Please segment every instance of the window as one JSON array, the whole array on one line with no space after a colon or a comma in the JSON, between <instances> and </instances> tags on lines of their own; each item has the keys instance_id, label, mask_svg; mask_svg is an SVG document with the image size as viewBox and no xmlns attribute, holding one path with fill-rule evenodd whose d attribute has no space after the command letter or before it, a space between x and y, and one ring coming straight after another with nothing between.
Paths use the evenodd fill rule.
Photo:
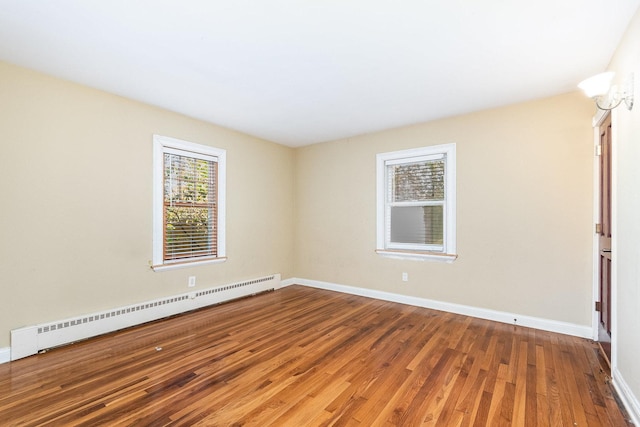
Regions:
<instances>
[{"instance_id":1,"label":"window","mask_svg":"<svg viewBox=\"0 0 640 427\"><path fill-rule=\"evenodd\" d=\"M225 189L226 151L158 135L154 135L154 172L153 265L154 270L184 266L225 260Z\"/></svg>"},{"instance_id":2,"label":"window","mask_svg":"<svg viewBox=\"0 0 640 427\"><path fill-rule=\"evenodd\" d=\"M407 258L440 260L450 262L456 258L455 219L456 214L455 207L455 143L436 146L377 154L377 251L380 255Z\"/></svg>"}]
</instances>

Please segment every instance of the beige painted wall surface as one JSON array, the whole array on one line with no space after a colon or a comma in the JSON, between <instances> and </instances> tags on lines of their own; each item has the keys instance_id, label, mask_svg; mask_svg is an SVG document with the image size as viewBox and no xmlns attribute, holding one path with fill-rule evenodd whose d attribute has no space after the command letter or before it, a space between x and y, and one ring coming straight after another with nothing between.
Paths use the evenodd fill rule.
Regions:
<instances>
[{"instance_id":1,"label":"beige painted wall surface","mask_svg":"<svg viewBox=\"0 0 640 427\"><path fill-rule=\"evenodd\" d=\"M592 195L591 103L578 93L294 150L138 103L0 62L0 136L2 143L0 192L5 196L0 221L5 225L0 245L0 347L9 346L9 331L14 328L69 317L186 291L187 276L196 275L199 288L273 273L375 289L586 325L590 322ZM228 149L228 263L155 273L147 268L151 253L151 140L154 133ZM450 142L458 143L458 260L451 264L393 260L375 255L375 153ZM400 280L403 271L409 272L409 283Z\"/></svg>"},{"instance_id":2,"label":"beige painted wall surface","mask_svg":"<svg viewBox=\"0 0 640 427\"><path fill-rule=\"evenodd\" d=\"M303 148L296 150L296 187L295 276L299 277L408 295L590 326L592 290L592 201L593 157L591 120L594 106L578 92L542 100ZM459 258L453 264L389 259L375 254L376 222L375 158L377 153L438 144L457 143L457 243ZM408 272L409 282L401 282L401 272Z\"/></svg>"},{"instance_id":3,"label":"beige painted wall surface","mask_svg":"<svg viewBox=\"0 0 640 427\"><path fill-rule=\"evenodd\" d=\"M64 318L187 291L187 276L196 275L197 289L275 273L288 277L292 275L293 209L293 150L179 115L0 62L0 181L2 234L0 241L0 348L9 346L9 331L15 328ZM147 267L152 255L152 137L154 133L226 149L228 165L227 186L227 252L229 260L224 263L155 273Z\"/></svg>"},{"instance_id":4,"label":"beige painted wall surface","mask_svg":"<svg viewBox=\"0 0 640 427\"><path fill-rule=\"evenodd\" d=\"M640 366L638 360L640 353L640 116L640 49L640 10L634 17L619 47L609 68L624 80L632 72L635 76L635 106L631 112L620 106L615 110L612 118L614 131L614 183L616 187L614 191L614 234L612 252L614 267L614 316L613 323L613 370L618 371L635 396L636 411L640 411Z\"/></svg>"}]
</instances>

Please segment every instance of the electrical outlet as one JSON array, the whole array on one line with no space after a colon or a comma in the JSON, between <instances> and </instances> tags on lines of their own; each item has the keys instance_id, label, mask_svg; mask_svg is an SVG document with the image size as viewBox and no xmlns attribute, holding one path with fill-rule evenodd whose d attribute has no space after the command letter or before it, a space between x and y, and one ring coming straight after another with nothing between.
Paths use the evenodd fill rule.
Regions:
<instances>
[{"instance_id":1,"label":"electrical outlet","mask_svg":"<svg viewBox=\"0 0 640 427\"><path fill-rule=\"evenodd\" d=\"M407 272L403 272L402 275L402 281L407 282L408 280L408 274Z\"/></svg>"},{"instance_id":2,"label":"electrical outlet","mask_svg":"<svg viewBox=\"0 0 640 427\"><path fill-rule=\"evenodd\" d=\"M196 276L189 276L188 281L188 287L195 287L196 285Z\"/></svg>"}]
</instances>

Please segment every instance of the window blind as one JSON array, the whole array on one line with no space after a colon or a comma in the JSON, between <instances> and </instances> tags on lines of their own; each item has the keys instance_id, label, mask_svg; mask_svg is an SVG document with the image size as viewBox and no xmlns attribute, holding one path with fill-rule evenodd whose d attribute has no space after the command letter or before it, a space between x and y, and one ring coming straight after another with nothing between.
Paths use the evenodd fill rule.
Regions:
<instances>
[{"instance_id":1,"label":"window blind","mask_svg":"<svg viewBox=\"0 0 640 427\"><path fill-rule=\"evenodd\" d=\"M422 159L418 161L402 163L397 161L387 163L387 233L389 245L401 249L407 245L418 245L430 250L443 250L444 240L445 171L445 164L446 158L439 156L435 159Z\"/></svg>"},{"instance_id":2,"label":"window blind","mask_svg":"<svg viewBox=\"0 0 640 427\"><path fill-rule=\"evenodd\" d=\"M192 258L217 257L217 159L212 156L200 155L190 156L183 152L170 150L164 154L164 218L163 257L165 261L178 261Z\"/></svg>"}]
</instances>

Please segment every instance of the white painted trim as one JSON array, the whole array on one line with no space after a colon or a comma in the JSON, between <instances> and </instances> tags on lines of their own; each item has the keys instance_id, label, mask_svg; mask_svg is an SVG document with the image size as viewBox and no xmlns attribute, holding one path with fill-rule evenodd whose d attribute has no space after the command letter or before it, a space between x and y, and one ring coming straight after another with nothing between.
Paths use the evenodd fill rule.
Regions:
<instances>
[{"instance_id":1,"label":"white painted trim","mask_svg":"<svg viewBox=\"0 0 640 427\"><path fill-rule=\"evenodd\" d=\"M456 143L444 144L377 154L376 159L376 251L382 255L391 247L387 244L386 227L387 208L386 197L386 165L390 162L396 163L400 160L412 161L417 159L430 158L439 155L446 156L445 177L445 193L444 232L445 236L443 254L456 254ZM398 258L411 258L401 254L394 257ZM418 245L412 249L416 252L421 249ZM426 261L432 258L421 258Z\"/></svg>"},{"instance_id":2,"label":"white painted trim","mask_svg":"<svg viewBox=\"0 0 640 427\"><path fill-rule=\"evenodd\" d=\"M290 278L288 279L282 280L280 283L280 288L281 288L297 284L298 283L298 279L294 278Z\"/></svg>"},{"instance_id":3,"label":"white painted trim","mask_svg":"<svg viewBox=\"0 0 640 427\"><path fill-rule=\"evenodd\" d=\"M516 324L521 326L586 338L591 338L591 330L589 326L522 315L508 312L504 312L452 303L380 291L320 281L298 278L286 279L287 283L293 283L311 287L367 297L393 302L427 308L510 324Z\"/></svg>"},{"instance_id":4,"label":"white painted trim","mask_svg":"<svg viewBox=\"0 0 640 427\"><path fill-rule=\"evenodd\" d=\"M597 153L597 148L600 143L599 127L606 115L597 113L593 120L593 187L593 208L592 251L593 255L592 278L592 303L591 307L592 317L592 339L597 342L599 333L599 315L595 308L595 303L599 301L599 287L600 265L599 242L599 237L595 230L595 224L600 223L600 211L599 207L600 191L599 177L600 167L600 157Z\"/></svg>"},{"instance_id":5,"label":"white painted trim","mask_svg":"<svg viewBox=\"0 0 640 427\"><path fill-rule=\"evenodd\" d=\"M618 165L618 133L617 129L618 115L618 111L615 110L611 112L611 213L611 315L611 365L612 371L617 370L618 364L618 335L617 331L618 321L617 311L618 303L617 299L618 277L618 219L618 181L617 177Z\"/></svg>"},{"instance_id":6,"label":"white painted trim","mask_svg":"<svg viewBox=\"0 0 640 427\"><path fill-rule=\"evenodd\" d=\"M169 137L158 135L153 135L153 187L152 191L153 201L153 235L152 268L157 271L161 270L160 266L164 266L163 261L163 208L164 170L163 161L165 149L185 151L191 153L196 157L203 155L215 158L218 165L217 189L218 193L217 208L217 257L218 263L226 258L226 150ZM193 262L190 266L196 266Z\"/></svg>"},{"instance_id":7,"label":"white painted trim","mask_svg":"<svg viewBox=\"0 0 640 427\"><path fill-rule=\"evenodd\" d=\"M592 121L594 132L594 151L600 143L600 126L610 113L611 117L611 191L611 226L612 230L611 253L612 257L611 264L611 364L612 370L617 367L617 279L618 274L617 253L617 236L618 232L617 225L617 176L616 172L618 168L617 145L617 112L598 110ZM593 240L593 267L592 328L593 340L597 341L599 332L599 316L594 307L595 302L599 301L599 285L600 267L599 240L598 236L594 231ZM594 155L593 198L593 224L600 223L599 201L600 195L599 175L600 171L599 156Z\"/></svg>"},{"instance_id":8,"label":"white painted trim","mask_svg":"<svg viewBox=\"0 0 640 427\"><path fill-rule=\"evenodd\" d=\"M11 348L10 347L6 347L4 348L0 348L0 364L6 363L10 361L11 352Z\"/></svg>"},{"instance_id":9,"label":"white painted trim","mask_svg":"<svg viewBox=\"0 0 640 427\"><path fill-rule=\"evenodd\" d=\"M633 424L640 427L640 403L630 388L617 368L612 368L612 373L613 385L617 392L620 399L627 410Z\"/></svg>"},{"instance_id":10,"label":"white painted trim","mask_svg":"<svg viewBox=\"0 0 640 427\"><path fill-rule=\"evenodd\" d=\"M609 110L605 110L597 109L596 113L592 119L592 126L595 128L599 128L599 127L603 122L607 116L610 112Z\"/></svg>"}]
</instances>

